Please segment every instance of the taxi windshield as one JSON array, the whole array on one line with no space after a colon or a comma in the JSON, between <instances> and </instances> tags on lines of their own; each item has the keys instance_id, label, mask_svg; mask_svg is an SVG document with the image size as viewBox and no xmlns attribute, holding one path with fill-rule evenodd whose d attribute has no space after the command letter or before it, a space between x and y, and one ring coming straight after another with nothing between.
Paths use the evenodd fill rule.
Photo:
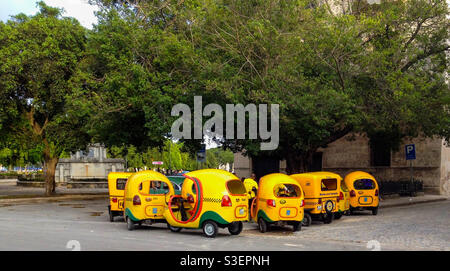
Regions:
<instances>
[{"instance_id":1,"label":"taxi windshield","mask_svg":"<svg viewBox=\"0 0 450 271\"><path fill-rule=\"evenodd\" d=\"M301 195L301 191L299 187L297 185L291 184L277 184L274 189L274 194L276 197L295 198L299 197Z\"/></svg>"},{"instance_id":2,"label":"taxi windshield","mask_svg":"<svg viewBox=\"0 0 450 271\"><path fill-rule=\"evenodd\" d=\"M360 190L370 190L375 189L375 183L373 180L369 179L359 179L355 181L354 184L355 189Z\"/></svg>"}]
</instances>

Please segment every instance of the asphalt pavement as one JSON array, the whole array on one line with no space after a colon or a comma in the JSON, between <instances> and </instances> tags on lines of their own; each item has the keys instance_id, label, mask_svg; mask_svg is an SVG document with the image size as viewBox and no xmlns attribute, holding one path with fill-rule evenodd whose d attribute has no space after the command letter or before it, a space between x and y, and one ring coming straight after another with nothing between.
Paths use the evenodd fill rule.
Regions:
<instances>
[{"instance_id":1,"label":"asphalt pavement","mask_svg":"<svg viewBox=\"0 0 450 271\"><path fill-rule=\"evenodd\" d=\"M369 212L351 216L345 216L328 224L315 222L309 227L303 227L301 231L293 233L291 227L275 228L263 234L258 231L255 223L245 223L243 232L237 236L230 236L226 229L221 229L219 235L213 239L205 238L200 230L183 230L178 233L171 233L164 224L155 224L151 226L143 226L133 231L128 231L125 224L119 216L114 223L109 222L107 211L108 200L104 198L99 199L81 200L55 199L44 202L7 203L3 199L0 203L0 250L54 250L61 251L75 249L92 251L101 250L144 250L187 251L233 250L244 251L256 250L267 251L318 250L430 250L450 250L450 200L381 209L376 217Z\"/></svg>"}]
</instances>

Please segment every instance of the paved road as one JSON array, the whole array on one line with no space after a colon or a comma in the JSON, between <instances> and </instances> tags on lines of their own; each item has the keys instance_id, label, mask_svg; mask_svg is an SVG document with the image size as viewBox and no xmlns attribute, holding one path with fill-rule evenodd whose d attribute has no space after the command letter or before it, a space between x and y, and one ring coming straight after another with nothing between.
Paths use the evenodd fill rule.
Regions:
<instances>
[{"instance_id":1,"label":"paved road","mask_svg":"<svg viewBox=\"0 0 450 271\"><path fill-rule=\"evenodd\" d=\"M344 217L328 225L316 222L310 227L304 227L301 232L291 233L290 227L274 229L270 232L262 234L257 231L255 223L246 223L243 232L238 236L230 236L226 230L221 230L219 235L214 239L203 238L201 230L184 230L179 233L172 233L162 224L143 227L134 231L128 231L125 224L118 217L115 223L108 222L106 209L107 200L101 200L48 202L31 205L0 205L0 250L67 250L66 245L71 239L79 242L82 250L179 250L183 251L206 250L343 250L368 250L367 245L369 241L374 240L379 243L381 250L450 250L450 201L448 201L382 209L377 216L360 214L356 216Z\"/></svg>"}]
</instances>

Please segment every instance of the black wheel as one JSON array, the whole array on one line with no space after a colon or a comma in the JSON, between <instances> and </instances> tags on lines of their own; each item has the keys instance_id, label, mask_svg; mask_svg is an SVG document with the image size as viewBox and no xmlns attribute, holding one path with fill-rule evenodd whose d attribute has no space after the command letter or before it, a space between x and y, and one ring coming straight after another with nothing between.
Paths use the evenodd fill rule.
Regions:
<instances>
[{"instance_id":1,"label":"black wheel","mask_svg":"<svg viewBox=\"0 0 450 271\"><path fill-rule=\"evenodd\" d=\"M218 232L218 228L217 224L213 221L209 220L209 221L204 222L203 227L203 233L204 233L206 237L211 238L217 237L216 236Z\"/></svg>"},{"instance_id":2,"label":"black wheel","mask_svg":"<svg viewBox=\"0 0 450 271\"><path fill-rule=\"evenodd\" d=\"M378 211L378 207L374 207L372 210L372 215L377 215Z\"/></svg>"},{"instance_id":3,"label":"black wheel","mask_svg":"<svg viewBox=\"0 0 450 271\"><path fill-rule=\"evenodd\" d=\"M302 223L303 222L295 221L293 225L293 230L294 232L301 231Z\"/></svg>"},{"instance_id":4,"label":"black wheel","mask_svg":"<svg viewBox=\"0 0 450 271\"><path fill-rule=\"evenodd\" d=\"M167 226L170 231L175 232L180 232L182 229L183 228L171 226L168 222L167 225Z\"/></svg>"},{"instance_id":5,"label":"black wheel","mask_svg":"<svg viewBox=\"0 0 450 271\"><path fill-rule=\"evenodd\" d=\"M334 219L340 219L342 217L343 213L341 212L336 213L334 215Z\"/></svg>"},{"instance_id":6,"label":"black wheel","mask_svg":"<svg viewBox=\"0 0 450 271\"><path fill-rule=\"evenodd\" d=\"M329 224L332 223L334 216L334 214L332 213L327 213L322 215L323 221L325 224Z\"/></svg>"},{"instance_id":7,"label":"black wheel","mask_svg":"<svg viewBox=\"0 0 450 271\"><path fill-rule=\"evenodd\" d=\"M236 222L234 222L229 225L228 226L228 231L229 231L231 235L238 235L242 232L243 228L243 223L240 221Z\"/></svg>"},{"instance_id":8,"label":"black wheel","mask_svg":"<svg viewBox=\"0 0 450 271\"><path fill-rule=\"evenodd\" d=\"M355 214L355 210L351 207L350 206L349 215L354 215Z\"/></svg>"},{"instance_id":9,"label":"black wheel","mask_svg":"<svg viewBox=\"0 0 450 271\"><path fill-rule=\"evenodd\" d=\"M267 232L268 228L267 222L261 217L258 220L258 227L260 232L263 233Z\"/></svg>"},{"instance_id":10,"label":"black wheel","mask_svg":"<svg viewBox=\"0 0 450 271\"><path fill-rule=\"evenodd\" d=\"M312 223L312 219L310 214L309 213L305 213L304 215L304 219L302 221L302 226L304 226L309 227Z\"/></svg>"},{"instance_id":11,"label":"black wheel","mask_svg":"<svg viewBox=\"0 0 450 271\"><path fill-rule=\"evenodd\" d=\"M108 206L109 220L110 222L114 222L114 216L111 210L110 206Z\"/></svg>"},{"instance_id":12,"label":"black wheel","mask_svg":"<svg viewBox=\"0 0 450 271\"><path fill-rule=\"evenodd\" d=\"M132 218L128 217L126 218L127 226L128 230L131 231L135 229L135 223L130 219Z\"/></svg>"}]
</instances>

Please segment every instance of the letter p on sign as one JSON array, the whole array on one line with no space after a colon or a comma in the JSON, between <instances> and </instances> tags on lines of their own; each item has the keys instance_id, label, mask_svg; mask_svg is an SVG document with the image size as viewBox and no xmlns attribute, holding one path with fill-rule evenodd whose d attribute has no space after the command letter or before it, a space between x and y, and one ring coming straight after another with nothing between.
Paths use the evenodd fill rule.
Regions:
<instances>
[{"instance_id":1,"label":"letter p on sign","mask_svg":"<svg viewBox=\"0 0 450 271\"><path fill-rule=\"evenodd\" d=\"M407 144L409 145L405 145L405 148L406 160L415 160L416 158L415 145L413 144Z\"/></svg>"}]
</instances>

